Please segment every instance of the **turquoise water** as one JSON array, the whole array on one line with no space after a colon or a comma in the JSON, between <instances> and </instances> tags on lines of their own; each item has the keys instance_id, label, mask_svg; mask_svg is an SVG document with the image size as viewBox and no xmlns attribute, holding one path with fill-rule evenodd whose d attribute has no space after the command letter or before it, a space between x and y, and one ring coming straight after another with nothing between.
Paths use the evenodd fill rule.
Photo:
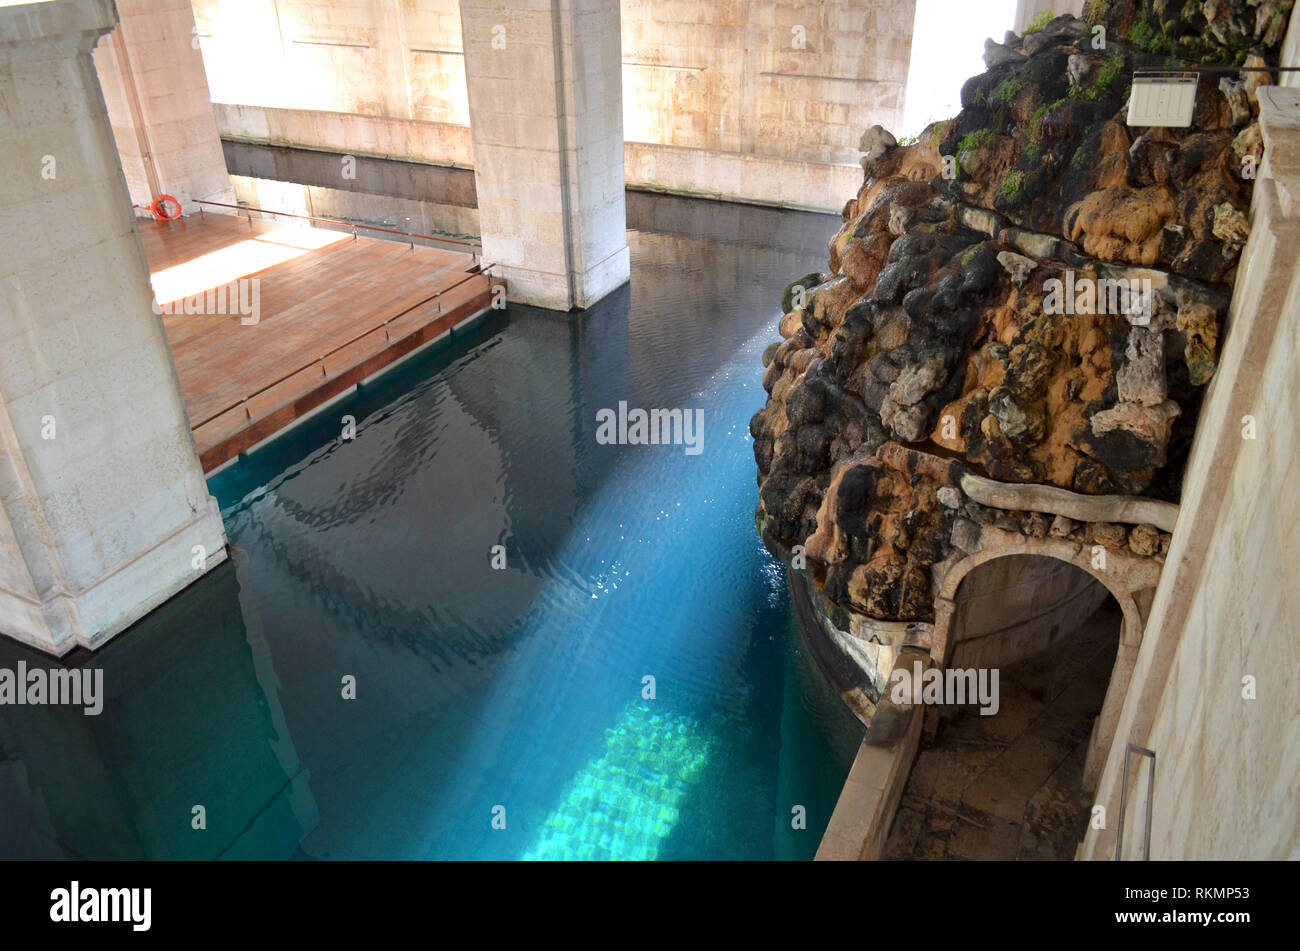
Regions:
<instances>
[{"instance_id":1,"label":"turquoise water","mask_svg":"<svg viewBox=\"0 0 1300 951\"><path fill-rule=\"evenodd\" d=\"M760 352L775 335L778 294L788 279L818 267L834 218L629 195L633 282L584 315L561 315L512 306L354 394L210 480L236 557L84 663L104 667L107 701L99 718L57 708L0 708L0 856L567 859L811 858L862 732L817 676L794 631L782 573L752 528L756 489L748 419L762 403ZM703 451L689 456L681 446L598 445L596 411L625 401L632 407L703 409ZM5 644L0 661L50 662ZM355 439L342 439L344 416L355 418ZM806 829L791 828L796 806L806 812ZM194 829L194 806L203 806L204 829Z\"/></svg>"}]
</instances>

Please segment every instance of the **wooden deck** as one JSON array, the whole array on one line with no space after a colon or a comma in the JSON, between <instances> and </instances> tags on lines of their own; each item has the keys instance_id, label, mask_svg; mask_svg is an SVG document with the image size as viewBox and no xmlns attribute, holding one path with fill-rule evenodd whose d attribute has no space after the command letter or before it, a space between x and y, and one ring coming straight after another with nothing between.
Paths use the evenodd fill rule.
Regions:
<instances>
[{"instance_id":1,"label":"wooden deck","mask_svg":"<svg viewBox=\"0 0 1300 951\"><path fill-rule=\"evenodd\" d=\"M502 282L481 272L472 255L305 227L212 214L163 223L139 220L139 228L201 462L207 472L295 421L339 393L491 305L493 286Z\"/></svg>"}]
</instances>

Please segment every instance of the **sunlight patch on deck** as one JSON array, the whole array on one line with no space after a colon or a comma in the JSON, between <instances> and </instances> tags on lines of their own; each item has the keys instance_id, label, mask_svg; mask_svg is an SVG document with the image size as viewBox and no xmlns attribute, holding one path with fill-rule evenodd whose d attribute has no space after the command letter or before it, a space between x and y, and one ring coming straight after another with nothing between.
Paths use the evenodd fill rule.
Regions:
<instances>
[{"instance_id":1,"label":"sunlight patch on deck","mask_svg":"<svg viewBox=\"0 0 1300 951\"><path fill-rule=\"evenodd\" d=\"M151 280L157 301L161 305L197 295L313 251L350 238L350 233L321 229L291 226L282 226L208 253L189 261L152 273Z\"/></svg>"}]
</instances>

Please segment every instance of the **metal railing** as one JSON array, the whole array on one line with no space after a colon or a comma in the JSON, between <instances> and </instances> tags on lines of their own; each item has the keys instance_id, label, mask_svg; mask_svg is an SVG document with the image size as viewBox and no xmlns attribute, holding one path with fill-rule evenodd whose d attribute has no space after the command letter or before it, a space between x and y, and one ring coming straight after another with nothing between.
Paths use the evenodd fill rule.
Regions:
<instances>
[{"instance_id":1,"label":"metal railing","mask_svg":"<svg viewBox=\"0 0 1300 951\"><path fill-rule=\"evenodd\" d=\"M232 209L242 212L247 212L250 228L252 224L252 213L292 218L334 225L351 230L353 237L357 238L357 229L364 229L411 239L419 239L452 244L479 249L474 255L476 261L482 249L481 242L467 241L443 236L409 232L376 226L308 215L263 209L249 205L232 204L201 199L194 199L202 214L204 205ZM414 247L413 240L410 247Z\"/></svg>"},{"instance_id":2,"label":"metal railing","mask_svg":"<svg viewBox=\"0 0 1300 951\"><path fill-rule=\"evenodd\" d=\"M477 277L488 276L491 288L491 276L486 272L496 264L479 265L477 269L453 284L441 288L436 292L388 318L381 324L373 326L332 349L321 356L301 365L209 416L191 427L195 431L243 405L247 422L253 420L248 401L265 393L289 379L319 364L324 377L329 375L325 363L327 359L362 339L380 330L384 330L386 345L393 340L387 328L390 323L435 300L443 294L456 288ZM442 302L438 300L438 310L442 313Z\"/></svg>"}]
</instances>

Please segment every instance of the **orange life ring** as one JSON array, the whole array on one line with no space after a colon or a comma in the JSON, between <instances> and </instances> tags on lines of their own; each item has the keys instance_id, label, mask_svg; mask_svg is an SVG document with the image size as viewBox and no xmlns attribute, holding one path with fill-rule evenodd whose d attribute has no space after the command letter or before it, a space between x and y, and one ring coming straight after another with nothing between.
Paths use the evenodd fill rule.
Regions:
<instances>
[{"instance_id":1,"label":"orange life ring","mask_svg":"<svg viewBox=\"0 0 1300 951\"><path fill-rule=\"evenodd\" d=\"M180 202L173 196L164 194L157 197L148 209L158 221L167 221L174 220L180 217L182 213L182 207ZM164 208L164 202L170 202L175 208L174 214L167 214Z\"/></svg>"}]
</instances>

